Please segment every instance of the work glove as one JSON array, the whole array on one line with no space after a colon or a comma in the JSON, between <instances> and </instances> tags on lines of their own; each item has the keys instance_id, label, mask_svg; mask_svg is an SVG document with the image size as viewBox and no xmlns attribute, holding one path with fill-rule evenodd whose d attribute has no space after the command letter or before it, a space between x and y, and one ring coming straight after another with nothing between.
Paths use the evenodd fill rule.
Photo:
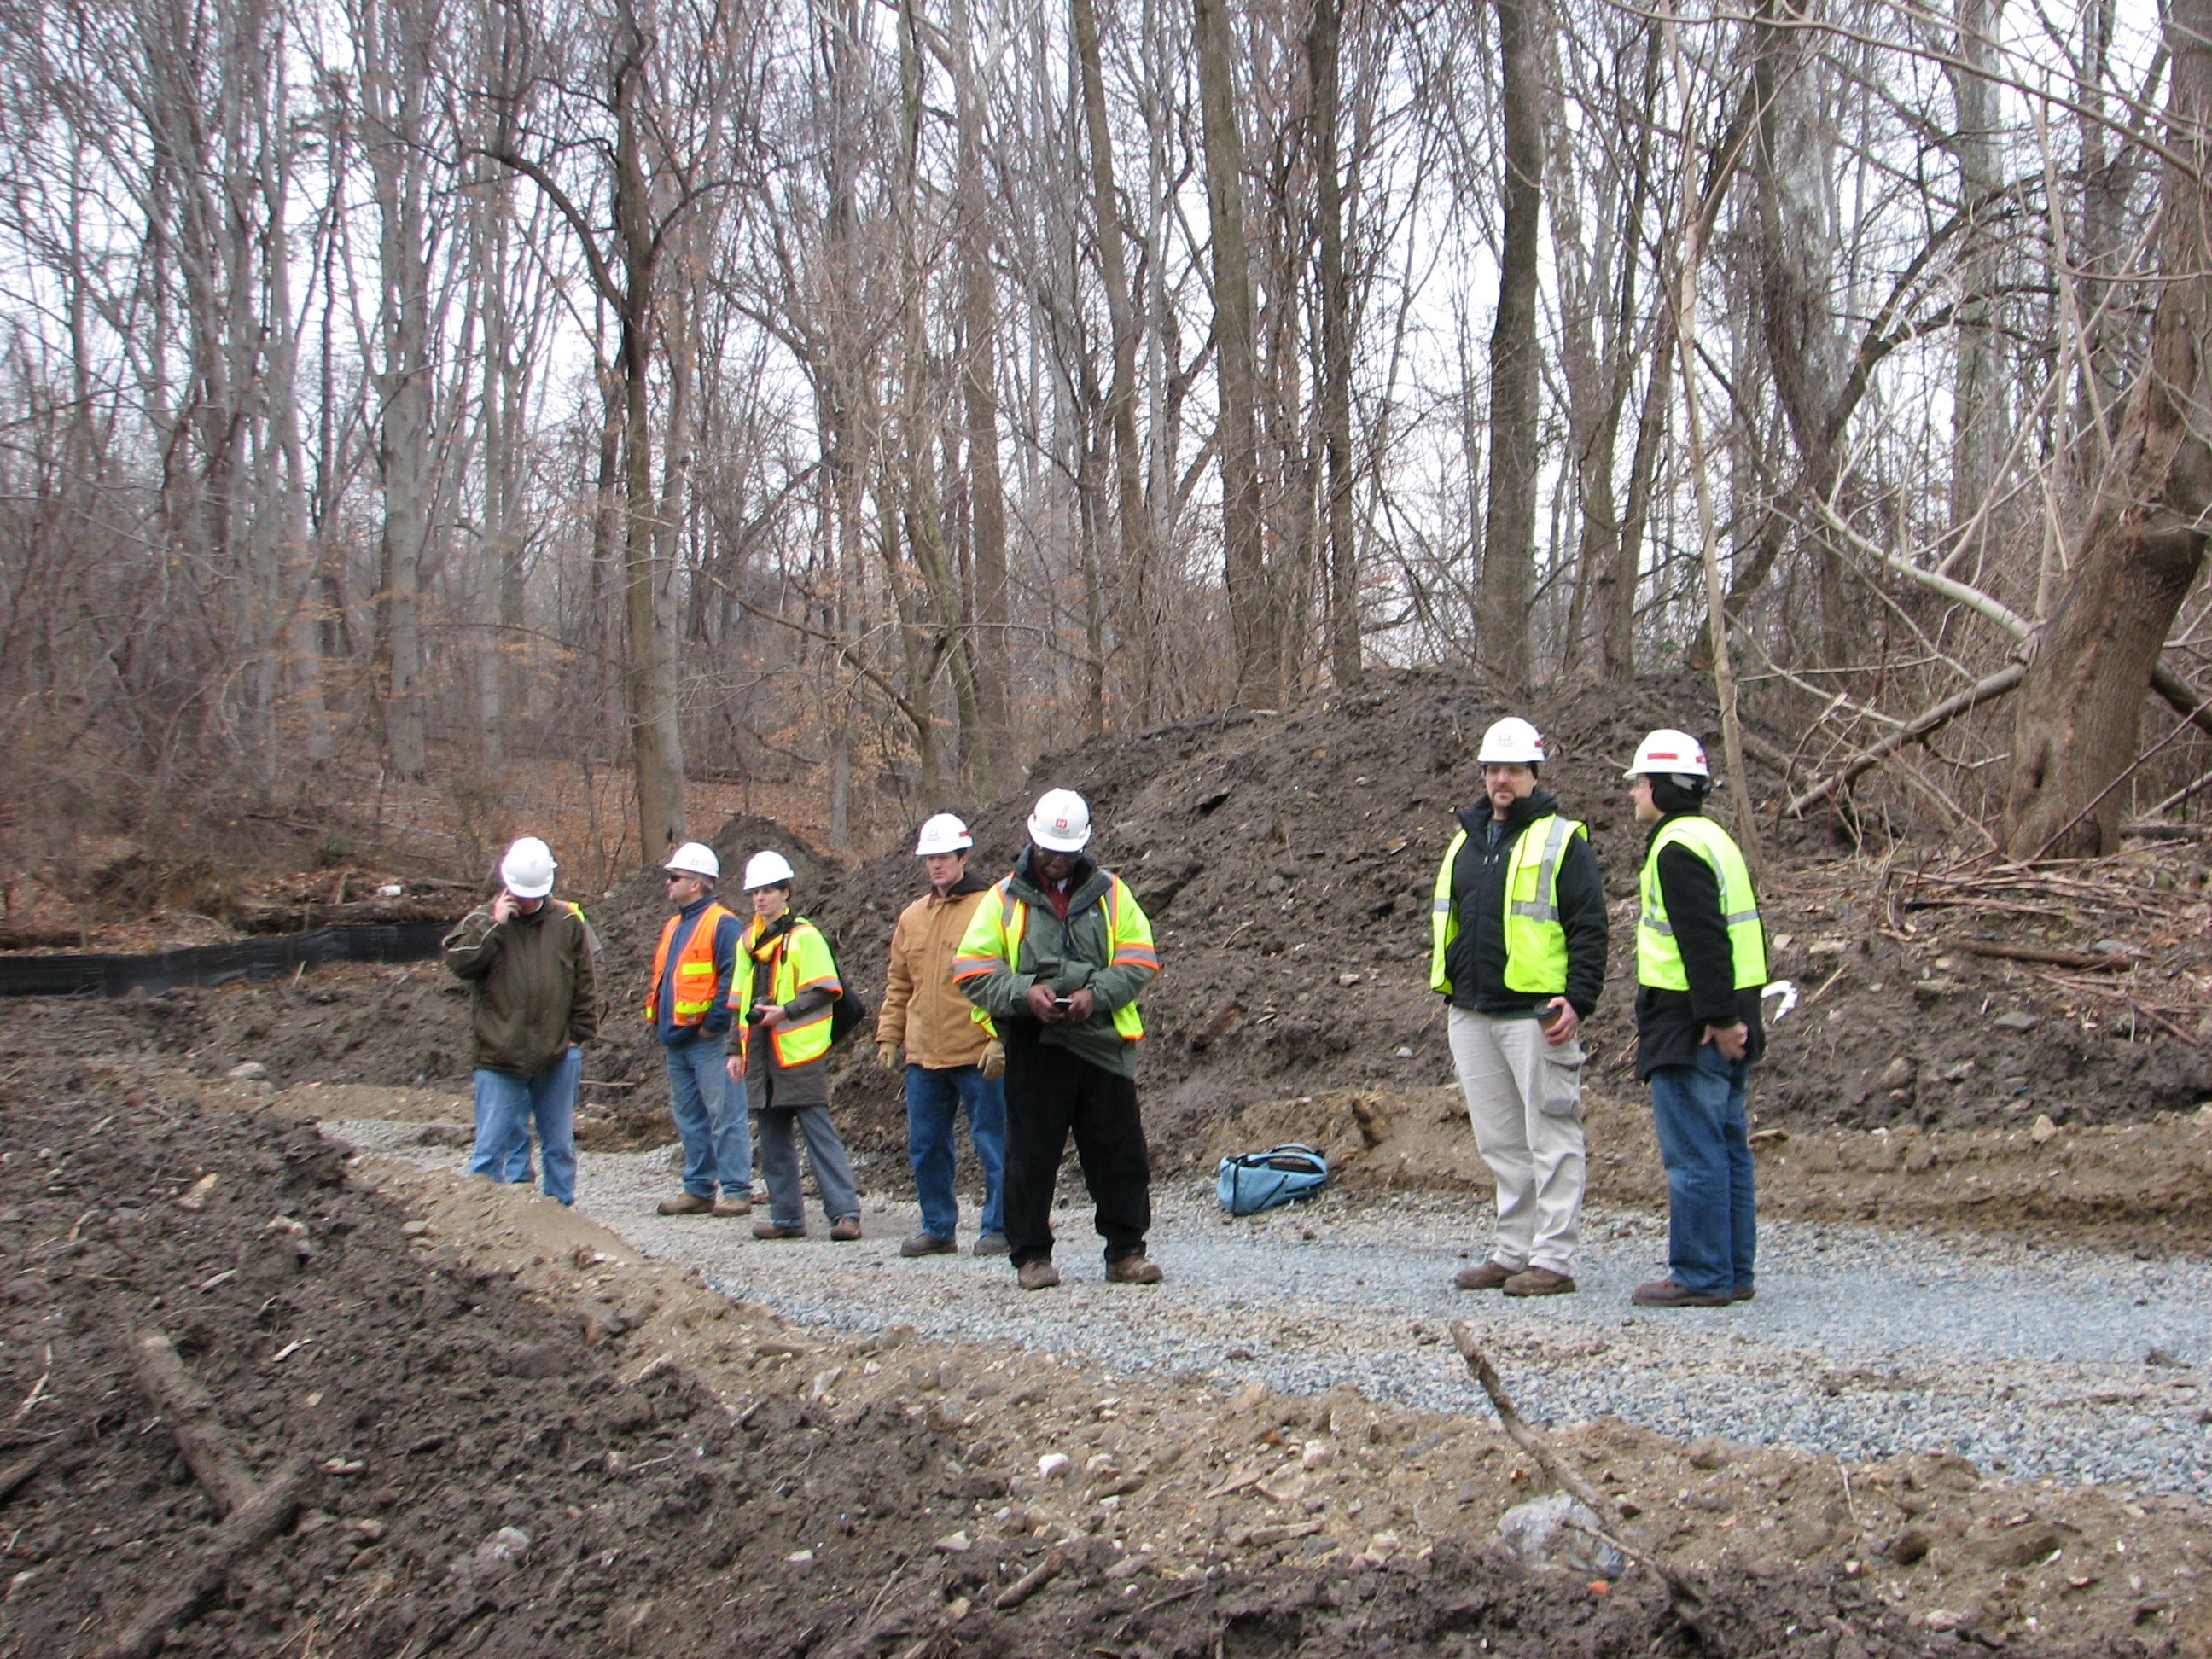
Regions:
<instances>
[{"instance_id":1,"label":"work glove","mask_svg":"<svg viewBox=\"0 0 2212 1659\"><path fill-rule=\"evenodd\" d=\"M1000 1080L1006 1073L1006 1054L1002 1042L994 1038L988 1042L981 1057L980 1068L983 1078L992 1080Z\"/></svg>"},{"instance_id":2,"label":"work glove","mask_svg":"<svg viewBox=\"0 0 2212 1659\"><path fill-rule=\"evenodd\" d=\"M880 1068L887 1072L896 1073L903 1069L899 1056L899 1044L890 1042L878 1042L876 1046L876 1060Z\"/></svg>"}]
</instances>

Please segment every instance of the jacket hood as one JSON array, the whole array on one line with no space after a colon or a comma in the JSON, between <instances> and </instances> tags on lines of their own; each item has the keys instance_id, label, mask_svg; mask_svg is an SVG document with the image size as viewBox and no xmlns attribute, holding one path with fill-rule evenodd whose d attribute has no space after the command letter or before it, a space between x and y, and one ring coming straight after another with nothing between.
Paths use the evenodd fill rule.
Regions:
<instances>
[{"instance_id":1,"label":"jacket hood","mask_svg":"<svg viewBox=\"0 0 2212 1659\"><path fill-rule=\"evenodd\" d=\"M1554 794L1540 786L1526 797L1516 801L1504 819L1506 827L1516 830L1534 819L1558 812L1558 804ZM1460 824L1471 835L1482 831L1493 817L1493 807L1486 794L1479 798L1460 815Z\"/></svg>"},{"instance_id":2,"label":"jacket hood","mask_svg":"<svg viewBox=\"0 0 2212 1659\"><path fill-rule=\"evenodd\" d=\"M943 896L949 898L988 890L993 884L970 869L963 872Z\"/></svg>"},{"instance_id":3,"label":"jacket hood","mask_svg":"<svg viewBox=\"0 0 2212 1659\"><path fill-rule=\"evenodd\" d=\"M1110 878L1086 854L1079 856L1068 876L1069 907L1070 914L1101 898L1110 886ZM1023 896L1048 905L1043 885L1031 870L1034 847L1021 853L1011 877L1017 887L1024 890Z\"/></svg>"}]
</instances>

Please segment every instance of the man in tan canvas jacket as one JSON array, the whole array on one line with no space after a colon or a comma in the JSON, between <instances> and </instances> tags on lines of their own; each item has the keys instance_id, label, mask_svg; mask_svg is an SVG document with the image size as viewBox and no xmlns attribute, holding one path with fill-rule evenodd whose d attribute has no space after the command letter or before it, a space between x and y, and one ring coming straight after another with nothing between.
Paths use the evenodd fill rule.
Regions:
<instances>
[{"instance_id":1,"label":"man in tan canvas jacket","mask_svg":"<svg viewBox=\"0 0 2212 1659\"><path fill-rule=\"evenodd\" d=\"M876 1033L878 1061L886 1071L904 1072L910 1155L921 1208L921 1229L901 1244L901 1255L909 1257L954 1253L958 1210L954 1188L958 1111L964 1106L986 1191L975 1255L1006 1254L1001 1211L1006 1109L1002 1082L1004 1056L989 1026L975 1020L974 1006L951 983L952 958L988 882L966 873L972 838L963 820L949 813L933 816L921 826L916 848L930 881L930 890L905 908L897 920L890 945L887 987Z\"/></svg>"}]
</instances>

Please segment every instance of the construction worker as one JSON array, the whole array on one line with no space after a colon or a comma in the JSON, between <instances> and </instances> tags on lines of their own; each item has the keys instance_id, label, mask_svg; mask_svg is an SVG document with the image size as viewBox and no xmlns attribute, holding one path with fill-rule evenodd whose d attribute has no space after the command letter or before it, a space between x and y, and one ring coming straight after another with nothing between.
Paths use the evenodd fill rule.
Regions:
<instances>
[{"instance_id":1,"label":"construction worker","mask_svg":"<svg viewBox=\"0 0 2212 1659\"><path fill-rule=\"evenodd\" d=\"M890 942L886 989L876 1030L877 1058L883 1069L903 1074L912 1169L921 1211L919 1231L902 1243L899 1254L909 1258L955 1253L958 1207L954 1188L957 1118L964 1106L985 1188L980 1232L973 1250L979 1256L1007 1254L1001 1208L1006 1119L1003 1048L951 981L954 955L989 884L966 871L973 843L967 824L955 815L940 812L921 824L915 851L923 863L931 889L901 911Z\"/></svg>"},{"instance_id":2,"label":"construction worker","mask_svg":"<svg viewBox=\"0 0 2212 1659\"><path fill-rule=\"evenodd\" d=\"M727 1074L727 1045L732 1015L729 996L743 921L714 896L720 873L719 858L709 846L694 842L679 846L664 866L667 897L677 911L665 922L654 954L643 1012L659 1036L672 1088L672 1111L685 1156L682 1192L657 1206L660 1215L713 1214L735 1218L750 1214L752 1151L744 1084Z\"/></svg>"},{"instance_id":3,"label":"construction worker","mask_svg":"<svg viewBox=\"0 0 2212 1659\"><path fill-rule=\"evenodd\" d=\"M1057 1285L1049 1210L1060 1163L1071 1130L1104 1243L1105 1278L1113 1283L1157 1284L1164 1273L1145 1254L1150 1221L1149 1162L1135 1083L1136 1045L1144 1032L1135 998L1159 969L1149 922L1127 884L1085 854L1091 833L1091 809L1079 793L1055 787L1039 798L1027 823L1030 843L1013 868L978 904L953 964L953 982L994 1022L1006 1051L1006 1139L1005 1217L1011 1260L1023 1290Z\"/></svg>"},{"instance_id":4,"label":"construction worker","mask_svg":"<svg viewBox=\"0 0 2212 1659\"><path fill-rule=\"evenodd\" d=\"M513 842L499 866L501 890L489 903L471 911L442 941L444 965L470 986L476 1138L467 1170L497 1182L527 1177L527 1148L534 1121L543 1167L544 1194L566 1206L574 1202L577 1164L574 1124L584 1046L597 1036L596 960L600 945L578 905L550 898L558 866L544 841L526 836Z\"/></svg>"},{"instance_id":5,"label":"construction worker","mask_svg":"<svg viewBox=\"0 0 2212 1659\"><path fill-rule=\"evenodd\" d=\"M1636 819L1650 829L1639 880L1636 1073L1650 1083L1657 1139L1668 1176L1670 1206L1668 1277L1638 1286L1631 1300L1645 1308L1705 1307L1751 1299L1754 1292L1755 1205L1746 1106L1748 1073L1764 1048L1759 1004L1766 972L1764 932L1748 868L1738 844L1702 811L1712 782L1703 746L1686 732L1661 728L1644 738L1627 773Z\"/></svg>"},{"instance_id":6,"label":"construction worker","mask_svg":"<svg viewBox=\"0 0 2212 1659\"><path fill-rule=\"evenodd\" d=\"M1464 811L1437 872L1432 905L1431 988L1449 998L1448 1038L1480 1152L1496 1179L1496 1236L1486 1261L1456 1273L1456 1287L1518 1297L1573 1293L1572 1262L1585 1187L1579 1024L1594 1012L1605 981L1608 926L1598 869L1584 824L1560 815L1555 798L1539 783L1545 741L1531 722L1510 716L1490 726L1479 750L1485 794Z\"/></svg>"},{"instance_id":7,"label":"construction worker","mask_svg":"<svg viewBox=\"0 0 2212 1659\"><path fill-rule=\"evenodd\" d=\"M765 1240L804 1238L806 1230L794 1131L801 1133L834 1241L862 1237L859 1201L845 1147L830 1118L827 1071L833 1006L843 991L831 950L817 927L787 908L796 876L785 857L773 851L762 851L747 861L743 884L755 914L739 938L743 954L729 994L740 1033L740 1052L728 1060L729 1076L745 1088L759 1120L758 1163L769 1193L770 1218L753 1224L754 1237Z\"/></svg>"}]
</instances>

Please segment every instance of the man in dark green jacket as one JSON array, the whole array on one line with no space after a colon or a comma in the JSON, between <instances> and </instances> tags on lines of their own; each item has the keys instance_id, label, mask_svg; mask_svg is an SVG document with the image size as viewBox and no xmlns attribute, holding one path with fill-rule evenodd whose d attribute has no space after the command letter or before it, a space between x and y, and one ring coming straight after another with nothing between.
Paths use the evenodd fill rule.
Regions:
<instances>
[{"instance_id":1,"label":"man in dark green jacket","mask_svg":"<svg viewBox=\"0 0 2212 1659\"><path fill-rule=\"evenodd\" d=\"M1010 1258L1024 1290L1057 1285L1049 1213L1058 1170L1071 1131L1092 1199L1109 1283L1154 1284L1164 1275L1145 1254L1150 1219L1149 1162L1135 1085L1136 1045L1144 1030L1135 999L1159 969L1149 922L1127 884L1085 855L1091 817L1080 794L1054 788L1038 799L1029 823L1030 842L1013 871L981 897L954 957L953 983L992 1020L1006 1049L1006 1125L1004 1211Z\"/></svg>"},{"instance_id":2,"label":"man in dark green jacket","mask_svg":"<svg viewBox=\"0 0 2212 1659\"><path fill-rule=\"evenodd\" d=\"M470 984L477 1134L468 1172L505 1182L518 1161L525 1172L531 1124L535 1121L543 1162L544 1193L564 1205L574 1203L576 1164L574 1120L581 1065L581 1047L597 1035L596 938L577 905L550 898L557 866L544 841L527 836L513 844L501 864L501 890L490 903L470 913L442 941L447 969Z\"/></svg>"}]
</instances>

